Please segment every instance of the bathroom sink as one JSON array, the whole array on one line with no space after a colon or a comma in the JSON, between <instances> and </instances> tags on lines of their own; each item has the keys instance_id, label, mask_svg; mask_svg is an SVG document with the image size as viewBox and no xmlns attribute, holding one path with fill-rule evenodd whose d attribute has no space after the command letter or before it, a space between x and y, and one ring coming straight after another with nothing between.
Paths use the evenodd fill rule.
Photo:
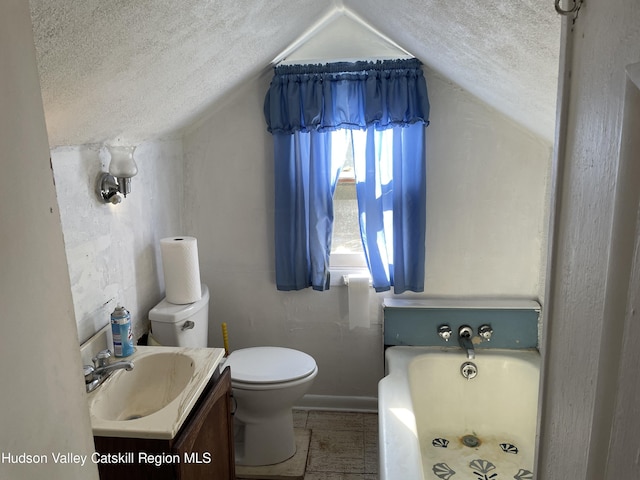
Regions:
<instances>
[{"instance_id":1,"label":"bathroom sink","mask_svg":"<svg viewBox=\"0 0 640 480\"><path fill-rule=\"evenodd\" d=\"M134 362L134 369L129 372L121 371L103 385L101 394L92 405L92 413L97 417L107 420L115 420L119 421L137 419L154 413L171 403L186 387L194 372L194 361L187 355L180 353L162 352L145 356Z\"/></svg>"},{"instance_id":2,"label":"bathroom sink","mask_svg":"<svg viewBox=\"0 0 640 480\"><path fill-rule=\"evenodd\" d=\"M125 358L135 363L132 371L117 370L101 385L88 395L89 407L93 432L97 436L152 438L171 438L175 436L216 369L224 354L224 349L164 347L138 347L132 356Z\"/></svg>"}]
</instances>

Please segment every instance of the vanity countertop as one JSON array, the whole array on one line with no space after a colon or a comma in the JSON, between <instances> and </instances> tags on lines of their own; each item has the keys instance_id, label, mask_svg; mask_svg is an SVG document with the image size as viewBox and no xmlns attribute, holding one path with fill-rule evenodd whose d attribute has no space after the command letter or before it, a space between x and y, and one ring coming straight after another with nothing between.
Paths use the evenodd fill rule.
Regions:
<instances>
[{"instance_id":1,"label":"vanity countertop","mask_svg":"<svg viewBox=\"0 0 640 480\"><path fill-rule=\"evenodd\" d=\"M175 437L224 357L224 348L191 348L156 346L136 346L136 352L125 358L115 358L111 361L125 360L134 362L134 372L136 360L142 365L142 359L156 354L183 355L188 357L193 370L186 385L175 398L153 413L137 418L112 420L96 414L118 400L114 395L122 395L116 386L120 377L131 373L125 370L117 370L101 385L94 391L87 394L92 427L94 436L143 438L170 439ZM141 378L135 388L139 391L127 386L131 401L144 401L145 378ZM148 369L149 362L153 362L153 358L144 359ZM167 375L167 382L171 381L171 375ZM154 392L148 395L158 394Z\"/></svg>"}]
</instances>

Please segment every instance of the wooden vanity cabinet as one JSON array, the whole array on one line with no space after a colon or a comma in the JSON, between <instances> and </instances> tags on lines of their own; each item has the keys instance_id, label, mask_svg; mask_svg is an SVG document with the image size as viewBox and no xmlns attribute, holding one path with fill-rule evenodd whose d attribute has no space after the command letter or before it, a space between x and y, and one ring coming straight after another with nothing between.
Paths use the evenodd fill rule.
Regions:
<instances>
[{"instance_id":1,"label":"wooden vanity cabinet","mask_svg":"<svg viewBox=\"0 0 640 480\"><path fill-rule=\"evenodd\" d=\"M190 462L182 462L178 471L177 480L188 480L235 479L235 470L233 424L231 414L231 384L229 367L227 367L218 381L212 388L199 407L195 409L191 418L184 426L175 440L173 447L183 460L190 458Z\"/></svg>"},{"instance_id":2,"label":"wooden vanity cabinet","mask_svg":"<svg viewBox=\"0 0 640 480\"><path fill-rule=\"evenodd\" d=\"M235 480L235 473L230 371L228 366L221 374L211 380L179 432L174 439L168 440L106 437L94 437L96 452L101 455L111 455L115 463L99 462L98 467L101 480L117 479L190 480ZM122 456L130 452L134 453L128 457Z\"/></svg>"}]
</instances>

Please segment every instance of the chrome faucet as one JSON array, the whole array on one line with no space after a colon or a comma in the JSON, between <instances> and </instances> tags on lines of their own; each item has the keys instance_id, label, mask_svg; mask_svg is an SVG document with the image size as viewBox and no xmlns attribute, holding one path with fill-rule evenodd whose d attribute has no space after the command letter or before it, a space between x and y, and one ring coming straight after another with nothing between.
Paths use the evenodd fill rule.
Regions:
<instances>
[{"instance_id":1,"label":"chrome faucet","mask_svg":"<svg viewBox=\"0 0 640 480\"><path fill-rule=\"evenodd\" d=\"M475 352L473 344L471 338L473 334L473 329L469 326L465 325L460 327L458 332L459 334L458 338L461 348L466 351L467 357L470 361L475 358Z\"/></svg>"},{"instance_id":2,"label":"chrome faucet","mask_svg":"<svg viewBox=\"0 0 640 480\"><path fill-rule=\"evenodd\" d=\"M109 364L109 359L112 353L108 350L104 350L99 352L96 357L92 359L94 365L84 365L83 368L87 393L91 392L99 386L116 370L123 369L130 371L134 368L134 363L131 361L121 361Z\"/></svg>"}]
</instances>

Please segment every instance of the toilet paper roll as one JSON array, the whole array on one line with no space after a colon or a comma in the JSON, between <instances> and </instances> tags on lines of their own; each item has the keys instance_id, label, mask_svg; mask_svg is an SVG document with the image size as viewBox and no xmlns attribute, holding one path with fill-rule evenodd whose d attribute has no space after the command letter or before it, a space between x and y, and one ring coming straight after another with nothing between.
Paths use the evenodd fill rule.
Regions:
<instances>
[{"instance_id":1,"label":"toilet paper roll","mask_svg":"<svg viewBox=\"0 0 640 480\"><path fill-rule=\"evenodd\" d=\"M188 304L200 300L202 295L197 245L197 239L193 237L181 236L160 239L160 244L164 275L167 301L174 304Z\"/></svg>"},{"instance_id":2,"label":"toilet paper roll","mask_svg":"<svg viewBox=\"0 0 640 480\"><path fill-rule=\"evenodd\" d=\"M369 275L353 275L348 275L348 293L349 315L349 326L350 330L360 327L370 328L369 303L369 285L370 279Z\"/></svg>"}]
</instances>

